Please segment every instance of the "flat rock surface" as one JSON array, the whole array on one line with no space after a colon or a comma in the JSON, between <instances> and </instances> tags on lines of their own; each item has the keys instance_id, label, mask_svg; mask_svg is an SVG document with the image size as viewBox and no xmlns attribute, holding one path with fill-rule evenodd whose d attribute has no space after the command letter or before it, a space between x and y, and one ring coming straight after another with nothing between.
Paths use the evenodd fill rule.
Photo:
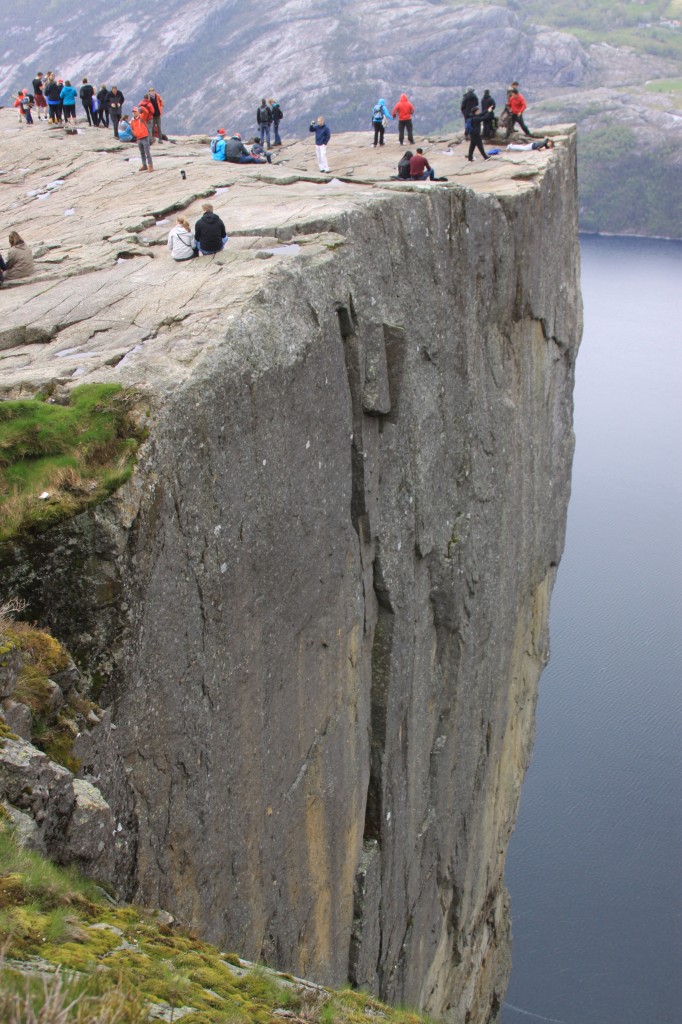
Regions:
<instances>
[{"instance_id":1,"label":"flat rock surface","mask_svg":"<svg viewBox=\"0 0 682 1024\"><path fill-rule=\"evenodd\" d=\"M18 125L14 111L0 110L0 240L17 229L36 256L36 276L4 285L0 291L0 393L6 397L30 394L54 380L67 386L89 380L112 380L162 389L185 377L207 349L223 342L226 325L265 284L266 278L285 260L322 257L344 242L340 215L396 191L464 187L489 194L512 195L536 187L551 156L549 152L503 152L488 162L467 163L461 136L416 138L437 174L449 178L445 184L391 182L402 149L392 135L384 148L372 148L370 132L334 135L328 150L332 174L323 176L317 169L313 136L276 149L272 166L234 165L211 160L207 136L183 137L153 148L155 173L140 175L139 153L135 144L115 142L110 131L80 126L78 134L68 134L60 127ZM182 212L193 226L209 196L231 237L222 254L175 264L164 245L177 213ZM558 143L570 127L552 128Z\"/></svg>"}]
</instances>

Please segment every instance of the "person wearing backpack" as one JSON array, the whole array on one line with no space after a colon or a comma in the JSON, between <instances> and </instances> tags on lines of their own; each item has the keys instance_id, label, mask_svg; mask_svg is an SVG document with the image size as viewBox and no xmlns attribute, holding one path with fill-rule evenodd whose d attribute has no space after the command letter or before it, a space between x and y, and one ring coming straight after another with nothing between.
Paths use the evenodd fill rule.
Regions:
<instances>
[{"instance_id":1,"label":"person wearing backpack","mask_svg":"<svg viewBox=\"0 0 682 1024\"><path fill-rule=\"evenodd\" d=\"M399 144L403 146L405 132L407 132L409 144L414 146L413 128L412 119L414 112L414 107L408 98L406 94L402 93L391 114L394 118L398 114L399 128Z\"/></svg>"},{"instance_id":2,"label":"person wearing backpack","mask_svg":"<svg viewBox=\"0 0 682 1024\"><path fill-rule=\"evenodd\" d=\"M481 114L477 105L469 117L466 122L466 129L469 135L470 143L468 155L466 158L469 162L473 161L475 148L478 148L482 155L484 160L490 159L486 153L482 142L481 133L482 125L489 123L493 117L493 111L489 110L486 114Z\"/></svg>"},{"instance_id":3,"label":"person wearing backpack","mask_svg":"<svg viewBox=\"0 0 682 1024\"><path fill-rule=\"evenodd\" d=\"M142 114L138 107L134 107L132 111L133 115L130 126L133 135L137 141L139 150L141 155L142 166L138 171L146 171L153 172L153 166L150 147L149 132L147 125L147 120Z\"/></svg>"},{"instance_id":4,"label":"person wearing backpack","mask_svg":"<svg viewBox=\"0 0 682 1024\"><path fill-rule=\"evenodd\" d=\"M273 122L273 116L271 108L268 105L265 98L262 98L260 107L257 110L256 118L260 133L260 141L262 146L267 137L267 147L270 148L270 137L271 126Z\"/></svg>"},{"instance_id":5,"label":"person wearing backpack","mask_svg":"<svg viewBox=\"0 0 682 1024\"><path fill-rule=\"evenodd\" d=\"M210 148L213 159L217 161L226 161L226 154L225 150L226 146L226 142L225 137L226 133L225 129L220 128L210 142Z\"/></svg>"},{"instance_id":6,"label":"person wearing backpack","mask_svg":"<svg viewBox=\"0 0 682 1024\"><path fill-rule=\"evenodd\" d=\"M273 99L269 99L268 104L271 108L273 123L273 130L274 136L273 147L282 145L281 139L279 133L279 125L284 116L279 103Z\"/></svg>"},{"instance_id":7,"label":"person wearing backpack","mask_svg":"<svg viewBox=\"0 0 682 1024\"><path fill-rule=\"evenodd\" d=\"M385 99L380 98L373 109L372 116L372 125L374 129L374 137L373 146L384 145L385 119L394 119L387 109Z\"/></svg>"},{"instance_id":8,"label":"person wearing backpack","mask_svg":"<svg viewBox=\"0 0 682 1024\"><path fill-rule=\"evenodd\" d=\"M467 121L472 116L474 109L479 106L479 101L476 93L473 87L469 86L464 93L460 107L460 110L465 123L465 140L469 140L470 134L467 125Z\"/></svg>"}]
</instances>

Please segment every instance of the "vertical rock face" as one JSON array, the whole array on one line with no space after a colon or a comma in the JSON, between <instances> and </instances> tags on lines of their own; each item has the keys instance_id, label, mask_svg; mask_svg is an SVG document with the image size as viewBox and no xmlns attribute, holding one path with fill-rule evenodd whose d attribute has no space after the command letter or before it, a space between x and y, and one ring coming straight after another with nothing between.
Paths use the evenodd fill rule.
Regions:
<instances>
[{"instance_id":1,"label":"vertical rock face","mask_svg":"<svg viewBox=\"0 0 682 1024\"><path fill-rule=\"evenodd\" d=\"M322 982L355 984L457 1022L487 1020L499 1007L508 973L509 927L502 867L532 738L537 681L546 658L548 601L563 543L571 464L573 368L580 332L574 145L571 139L552 159L538 185L514 195L486 195L458 189L382 194L323 225L347 240L332 252L290 261L238 315L225 320L225 339L162 404L138 480L139 509L117 558L127 622L117 634L113 725L100 749L90 737L89 764L119 820L135 820L138 865L130 884L138 898L163 906L216 942Z\"/></svg>"}]
</instances>

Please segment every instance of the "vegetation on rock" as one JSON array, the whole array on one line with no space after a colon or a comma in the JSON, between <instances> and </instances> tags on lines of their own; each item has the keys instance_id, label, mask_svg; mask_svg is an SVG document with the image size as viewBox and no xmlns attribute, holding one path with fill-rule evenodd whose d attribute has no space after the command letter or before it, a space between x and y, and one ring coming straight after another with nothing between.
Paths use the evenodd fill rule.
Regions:
<instances>
[{"instance_id":1,"label":"vegetation on rock","mask_svg":"<svg viewBox=\"0 0 682 1024\"><path fill-rule=\"evenodd\" d=\"M132 416L133 396L117 384L90 384L77 387L70 393L68 404L54 404L45 398L0 402L0 541L7 540L25 531L44 528L101 501L127 480L132 471L141 433Z\"/></svg>"},{"instance_id":2,"label":"vegetation on rock","mask_svg":"<svg viewBox=\"0 0 682 1024\"><path fill-rule=\"evenodd\" d=\"M0 973L0 1020L16 1024L136 1024L152 1019L183 1020L185 1024L267 1024L284 1018L300 1024L355 1024L379 1020L391 1024L419 1024L424 1018L406 1011L389 1008L361 992L327 990L241 960L234 954L225 954L177 926L159 921L168 916L113 902L102 889L70 869L60 868L19 846L9 826L0 819Z\"/></svg>"},{"instance_id":3,"label":"vegetation on rock","mask_svg":"<svg viewBox=\"0 0 682 1024\"><path fill-rule=\"evenodd\" d=\"M87 716L98 707L85 697L73 686L65 694L52 678L74 667L65 648L50 634L24 622L17 621L0 606L0 684L12 673L11 685L3 686L3 692L9 692L12 700L27 707L31 713L31 742L54 761L74 772L79 770L80 765L73 752L73 743L80 730L85 727ZM16 738L0 718L0 744L4 734Z\"/></svg>"}]
</instances>

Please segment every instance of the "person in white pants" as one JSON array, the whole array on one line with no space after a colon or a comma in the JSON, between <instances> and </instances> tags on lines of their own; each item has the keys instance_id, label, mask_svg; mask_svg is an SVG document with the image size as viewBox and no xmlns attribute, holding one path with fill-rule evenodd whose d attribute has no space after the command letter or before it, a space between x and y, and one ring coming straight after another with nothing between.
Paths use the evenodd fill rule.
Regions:
<instances>
[{"instance_id":1,"label":"person in white pants","mask_svg":"<svg viewBox=\"0 0 682 1024\"><path fill-rule=\"evenodd\" d=\"M324 116L319 116L316 121L312 121L308 130L315 133L316 154L319 168L321 172L330 173L327 158L327 145L331 136L330 128L325 124Z\"/></svg>"}]
</instances>

